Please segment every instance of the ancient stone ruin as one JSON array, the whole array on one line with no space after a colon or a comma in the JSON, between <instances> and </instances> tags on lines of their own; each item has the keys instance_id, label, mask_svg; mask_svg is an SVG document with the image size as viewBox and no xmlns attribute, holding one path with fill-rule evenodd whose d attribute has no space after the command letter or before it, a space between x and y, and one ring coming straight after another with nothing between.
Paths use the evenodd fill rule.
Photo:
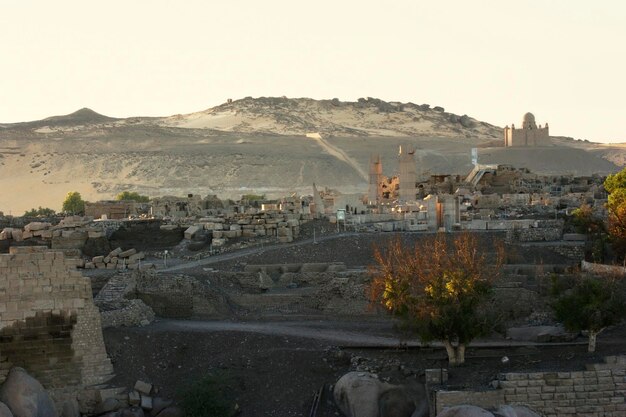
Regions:
<instances>
[{"instance_id":1,"label":"ancient stone ruin","mask_svg":"<svg viewBox=\"0 0 626 417\"><path fill-rule=\"evenodd\" d=\"M78 393L88 391L93 392L112 377L113 367L105 351L99 313L93 302L91 284L76 268L76 260L65 257L61 251L48 250L44 247L10 247L10 254L0 254L0 383L4 380L11 366L22 367L39 380L52 395L57 403L70 399L75 399Z\"/></svg>"}]
</instances>

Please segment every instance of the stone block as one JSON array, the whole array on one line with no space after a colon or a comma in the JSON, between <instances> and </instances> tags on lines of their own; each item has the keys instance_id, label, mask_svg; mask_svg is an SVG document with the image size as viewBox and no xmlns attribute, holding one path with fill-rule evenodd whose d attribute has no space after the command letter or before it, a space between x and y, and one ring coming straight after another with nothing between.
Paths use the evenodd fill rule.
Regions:
<instances>
[{"instance_id":1,"label":"stone block","mask_svg":"<svg viewBox=\"0 0 626 417\"><path fill-rule=\"evenodd\" d=\"M177 225L171 224L165 224L160 226L160 230L166 230L168 231L175 230L179 227Z\"/></svg>"},{"instance_id":2,"label":"stone block","mask_svg":"<svg viewBox=\"0 0 626 417\"><path fill-rule=\"evenodd\" d=\"M448 381L448 370L444 368L437 368L435 369L425 369L425 375L426 383L431 384L441 384Z\"/></svg>"},{"instance_id":3,"label":"stone block","mask_svg":"<svg viewBox=\"0 0 626 417\"><path fill-rule=\"evenodd\" d=\"M112 258L114 257L118 257L121 252L122 254L123 250L119 247L111 251L108 255L108 256Z\"/></svg>"},{"instance_id":4,"label":"stone block","mask_svg":"<svg viewBox=\"0 0 626 417\"><path fill-rule=\"evenodd\" d=\"M21 246L19 247L13 246L9 248L9 254L27 254L42 253L48 250L47 246Z\"/></svg>"},{"instance_id":5,"label":"stone block","mask_svg":"<svg viewBox=\"0 0 626 417\"><path fill-rule=\"evenodd\" d=\"M212 241L212 246L216 247L220 247L224 245L226 241L224 238L213 238Z\"/></svg>"},{"instance_id":6,"label":"stone block","mask_svg":"<svg viewBox=\"0 0 626 417\"><path fill-rule=\"evenodd\" d=\"M17 242L22 241L23 239L23 233L21 229L13 229L11 233L11 238Z\"/></svg>"},{"instance_id":7,"label":"stone block","mask_svg":"<svg viewBox=\"0 0 626 417\"><path fill-rule=\"evenodd\" d=\"M128 261L131 262L133 262L144 259L145 257L145 253L143 252L138 252L128 257Z\"/></svg>"},{"instance_id":8,"label":"stone block","mask_svg":"<svg viewBox=\"0 0 626 417\"><path fill-rule=\"evenodd\" d=\"M141 396L139 392L135 390L132 391L128 393L128 403L132 406L136 406L140 405L141 401Z\"/></svg>"},{"instance_id":9,"label":"stone block","mask_svg":"<svg viewBox=\"0 0 626 417\"><path fill-rule=\"evenodd\" d=\"M195 225L193 225L186 229L184 233L184 238L189 240L193 238L200 229L200 227Z\"/></svg>"},{"instance_id":10,"label":"stone block","mask_svg":"<svg viewBox=\"0 0 626 417\"><path fill-rule=\"evenodd\" d=\"M0 240L7 240L12 238L13 228L4 228L0 233Z\"/></svg>"},{"instance_id":11,"label":"stone block","mask_svg":"<svg viewBox=\"0 0 626 417\"><path fill-rule=\"evenodd\" d=\"M140 405L142 409L147 410L152 410L153 406L153 398L147 395L141 395L141 403Z\"/></svg>"},{"instance_id":12,"label":"stone block","mask_svg":"<svg viewBox=\"0 0 626 417\"><path fill-rule=\"evenodd\" d=\"M134 390L138 391L141 394L150 395L151 392L153 387L152 384L139 380L137 380L134 386Z\"/></svg>"},{"instance_id":13,"label":"stone block","mask_svg":"<svg viewBox=\"0 0 626 417\"><path fill-rule=\"evenodd\" d=\"M118 258L127 258L137 253L136 249L132 248L133 249L129 249L118 254Z\"/></svg>"},{"instance_id":14,"label":"stone block","mask_svg":"<svg viewBox=\"0 0 626 417\"><path fill-rule=\"evenodd\" d=\"M96 256L92 258L92 262L95 264L104 263L104 256Z\"/></svg>"},{"instance_id":15,"label":"stone block","mask_svg":"<svg viewBox=\"0 0 626 417\"><path fill-rule=\"evenodd\" d=\"M32 232L37 231L38 231L49 228L52 226L50 223L44 222L31 222L24 227L24 230Z\"/></svg>"},{"instance_id":16,"label":"stone block","mask_svg":"<svg viewBox=\"0 0 626 417\"><path fill-rule=\"evenodd\" d=\"M292 232L290 228L284 227L279 227L277 230L277 236L280 237L292 237Z\"/></svg>"}]
</instances>

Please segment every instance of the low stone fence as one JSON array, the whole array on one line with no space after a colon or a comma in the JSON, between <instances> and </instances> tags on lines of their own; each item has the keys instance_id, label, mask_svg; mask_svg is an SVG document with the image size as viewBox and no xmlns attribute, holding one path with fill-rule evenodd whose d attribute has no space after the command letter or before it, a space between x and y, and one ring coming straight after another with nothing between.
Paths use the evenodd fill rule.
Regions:
<instances>
[{"instance_id":1,"label":"low stone fence","mask_svg":"<svg viewBox=\"0 0 626 417\"><path fill-rule=\"evenodd\" d=\"M576 416L597 417L622 417L626 415L626 356L611 356L605 358L605 363L587 365L586 371L560 372L511 373L501 374L494 383L496 389L477 391L435 391L432 396L435 402L436 411L440 412L443 408L464 404L471 404L489 408L496 408L501 405L521 405L526 406L547 417L572 417Z\"/></svg>"}]
</instances>

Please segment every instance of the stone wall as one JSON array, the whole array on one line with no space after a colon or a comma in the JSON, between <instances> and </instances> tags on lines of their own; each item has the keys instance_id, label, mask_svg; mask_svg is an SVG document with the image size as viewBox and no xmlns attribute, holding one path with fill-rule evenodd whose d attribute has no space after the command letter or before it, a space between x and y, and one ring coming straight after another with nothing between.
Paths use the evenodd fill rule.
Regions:
<instances>
[{"instance_id":1,"label":"stone wall","mask_svg":"<svg viewBox=\"0 0 626 417\"><path fill-rule=\"evenodd\" d=\"M572 260L579 261L584 260L585 256L585 252L586 246L585 242L563 242L560 244L551 245L547 248L563 256Z\"/></svg>"},{"instance_id":2,"label":"stone wall","mask_svg":"<svg viewBox=\"0 0 626 417\"><path fill-rule=\"evenodd\" d=\"M498 388L494 390L476 391L435 391L432 397L435 401L437 412L446 407L468 403L490 408L495 408L501 405L524 405L547 417L572 417L576 416L597 417L622 417L626 415L626 356L606 357L606 363L588 365L586 371L560 372L513 373L501 374L495 384Z\"/></svg>"},{"instance_id":3,"label":"stone wall","mask_svg":"<svg viewBox=\"0 0 626 417\"><path fill-rule=\"evenodd\" d=\"M289 265L269 265L269 270L253 272L228 272L220 271L206 272L203 279L199 279L181 274L166 274L153 271L135 271L136 283L131 291L133 297L137 297L152 309L157 316L173 318L221 318L239 314L329 314L345 316L368 316L380 313L370 307L366 289L370 277L362 271L328 272L285 272L279 275L274 275L272 267L276 267L278 272L284 267L320 266L322 264L291 264ZM107 287L97 296L98 306L102 293ZM256 271L257 265L250 268Z\"/></svg>"},{"instance_id":4,"label":"stone wall","mask_svg":"<svg viewBox=\"0 0 626 417\"><path fill-rule=\"evenodd\" d=\"M22 366L48 389L66 392L76 392L108 381L112 376L113 369L105 350L98 311L93 302L90 282L76 268L77 261L65 257L61 251L51 251L44 247L12 247L9 254L0 254L0 382L4 380L6 373L11 366Z\"/></svg>"},{"instance_id":5,"label":"stone wall","mask_svg":"<svg viewBox=\"0 0 626 417\"><path fill-rule=\"evenodd\" d=\"M614 265L600 264L588 262L583 260L581 264L581 269L584 271L590 272L595 274L599 274L613 276L619 276L623 277L626 276L626 268L622 266Z\"/></svg>"},{"instance_id":6,"label":"stone wall","mask_svg":"<svg viewBox=\"0 0 626 417\"><path fill-rule=\"evenodd\" d=\"M543 228L509 229L507 232L506 241L511 243L514 242L527 242L550 241L557 241L561 239L562 235L562 228L554 227L546 227Z\"/></svg>"}]
</instances>

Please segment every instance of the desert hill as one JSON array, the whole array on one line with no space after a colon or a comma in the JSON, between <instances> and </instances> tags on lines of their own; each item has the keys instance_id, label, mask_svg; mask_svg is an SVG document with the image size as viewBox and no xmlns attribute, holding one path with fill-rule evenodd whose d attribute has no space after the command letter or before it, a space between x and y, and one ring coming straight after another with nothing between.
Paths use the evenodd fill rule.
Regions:
<instances>
[{"instance_id":1,"label":"desert hill","mask_svg":"<svg viewBox=\"0 0 626 417\"><path fill-rule=\"evenodd\" d=\"M613 173L626 164L626 148L557 138L553 139L554 146L547 148L509 149L493 146L501 142L502 129L464 115L460 116L445 112L442 108L406 103L388 102L370 98L356 101L268 98L243 98L195 113L165 117L110 118L85 108L66 116L57 116L38 121L0 125L0 211L17 214L33 207L44 206L58 210L67 191L78 191L88 200L107 199L124 190L137 191L148 196L199 194L217 194L221 197L235 197L251 192L279 196L292 192L310 193L312 183L349 192L366 192L368 164L371 153L381 154L385 176L397 174L397 152L400 145L415 149L417 169L422 176L438 173L466 174L471 170L470 149L478 146L480 163L504 163L527 168L539 173L559 173L580 175Z\"/></svg>"},{"instance_id":2,"label":"desert hill","mask_svg":"<svg viewBox=\"0 0 626 417\"><path fill-rule=\"evenodd\" d=\"M162 120L167 125L185 128L205 128L244 133L262 133L288 135L299 135L309 132L318 132L327 136L367 136L390 137L427 136L452 137L466 137L484 139L500 137L500 128L477 120L466 115L461 116L447 112L441 107L432 108L427 104L418 105L411 103L388 102L370 97L360 99L356 102L342 102L337 99L329 100L298 99L262 97L257 99L247 98L226 103L204 111L185 115L178 115Z\"/></svg>"}]
</instances>

